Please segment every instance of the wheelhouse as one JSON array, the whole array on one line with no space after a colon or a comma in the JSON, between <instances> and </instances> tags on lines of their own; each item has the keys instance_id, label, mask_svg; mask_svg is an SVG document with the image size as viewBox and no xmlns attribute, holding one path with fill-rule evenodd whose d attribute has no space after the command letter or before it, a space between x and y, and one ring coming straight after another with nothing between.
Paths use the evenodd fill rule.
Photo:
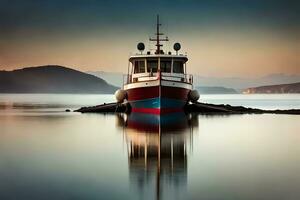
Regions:
<instances>
[{"instance_id":1,"label":"wheelhouse","mask_svg":"<svg viewBox=\"0 0 300 200\"><path fill-rule=\"evenodd\" d=\"M130 57L129 61L129 65L128 72L129 76L127 78L127 83L134 83L144 81L156 80L159 75L162 78L168 80L180 81L181 82L192 83L192 77L187 75L186 66L188 59L185 55L177 55L163 54L155 55L157 54L149 55L150 54L144 55L135 55Z\"/></svg>"}]
</instances>

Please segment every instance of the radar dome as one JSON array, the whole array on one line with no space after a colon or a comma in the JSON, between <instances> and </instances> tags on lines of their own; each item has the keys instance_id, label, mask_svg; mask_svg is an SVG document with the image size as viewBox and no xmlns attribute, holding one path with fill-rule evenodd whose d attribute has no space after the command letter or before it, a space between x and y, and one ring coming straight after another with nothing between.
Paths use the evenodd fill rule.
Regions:
<instances>
[{"instance_id":1,"label":"radar dome","mask_svg":"<svg viewBox=\"0 0 300 200\"><path fill-rule=\"evenodd\" d=\"M145 48L145 47L144 43L140 42L139 44L138 42L137 48L139 51L143 51Z\"/></svg>"},{"instance_id":2,"label":"radar dome","mask_svg":"<svg viewBox=\"0 0 300 200\"><path fill-rule=\"evenodd\" d=\"M175 51L177 51L181 49L181 47L180 43L175 43L173 47Z\"/></svg>"}]
</instances>

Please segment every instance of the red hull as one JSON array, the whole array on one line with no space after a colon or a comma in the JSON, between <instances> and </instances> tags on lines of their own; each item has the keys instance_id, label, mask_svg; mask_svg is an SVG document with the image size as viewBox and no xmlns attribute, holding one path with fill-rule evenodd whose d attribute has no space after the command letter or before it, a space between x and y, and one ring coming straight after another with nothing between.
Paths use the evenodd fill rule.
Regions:
<instances>
[{"instance_id":1,"label":"red hull","mask_svg":"<svg viewBox=\"0 0 300 200\"><path fill-rule=\"evenodd\" d=\"M138 112L156 114L162 114L182 111L183 107L187 103L190 90L188 89L176 87L160 86L152 86L150 87L145 87L129 89L127 90L128 100L132 107L132 112Z\"/></svg>"},{"instance_id":2,"label":"red hull","mask_svg":"<svg viewBox=\"0 0 300 200\"><path fill-rule=\"evenodd\" d=\"M127 90L128 100L129 101L133 101L147 99L160 97L163 98L167 98L180 100L187 101L188 99L188 94L190 90L188 89L175 87L161 86L153 86L151 87L145 87L129 89ZM159 87L161 87L161 94L159 94Z\"/></svg>"}]
</instances>

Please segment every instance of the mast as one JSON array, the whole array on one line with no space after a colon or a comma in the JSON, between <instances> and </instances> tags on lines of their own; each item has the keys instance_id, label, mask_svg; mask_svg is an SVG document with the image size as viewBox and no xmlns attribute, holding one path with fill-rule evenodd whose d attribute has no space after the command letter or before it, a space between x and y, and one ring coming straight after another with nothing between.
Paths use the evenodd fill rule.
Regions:
<instances>
[{"instance_id":1,"label":"mast","mask_svg":"<svg viewBox=\"0 0 300 200\"><path fill-rule=\"evenodd\" d=\"M156 33L156 38L152 38L148 39L151 41L156 41L156 45L155 45L157 48L155 54L160 54L162 53L161 48L164 45L160 44L160 41L169 41L168 37L162 38L160 38L160 35L164 35L162 32L161 34L159 29L161 25L159 21L159 15L157 15L157 25L156 30L157 28Z\"/></svg>"}]
</instances>

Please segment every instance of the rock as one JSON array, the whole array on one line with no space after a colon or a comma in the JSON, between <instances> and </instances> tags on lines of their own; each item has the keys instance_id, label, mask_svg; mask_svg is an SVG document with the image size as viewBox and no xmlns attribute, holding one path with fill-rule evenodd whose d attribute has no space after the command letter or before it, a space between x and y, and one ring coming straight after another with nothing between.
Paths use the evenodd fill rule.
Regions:
<instances>
[{"instance_id":1,"label":"rock","mask_svg":"<svg viewBox=\"0 0 300 200\"><path fill-rule=\"evenodd\" d=\"M184 111L190 113L211 114L261 114L265 113L276 114L293 114L300 115L300 109L280 110L265 110L253 108L249 108L241 106L232 106L227 104L225 105L223 104L219 105L203 103L197 102L198 103L189 104L185 106Z\"/></svg>"},{"instance_id":2,"label":"rock","mask_svg":"<svg viewBox=\"0 0 300 200\"><path fill-rule=\"evenodd\" d=\"M280 110L265 110L253 108L249 108L241 106L233 106L226 104L227 105L221 104L219 105L211 104L196 102L197 103L188 104L184 107L184 111L188 113L209 114L261 114L265 113L278 114L291 114L300 115L300 109ZM117 103L103 103L105 104L89 107L83 107L73 112L90 113L130 113L131 111L131 107L129 103L121 103L123 104ZM68 110L67 108L66 112L70 112L69 108Z\"/></svg>"},{"instance_id":3,"label":"rock","mask_svg":"<svg viewBox=\"0 0 300 200\"><path fill-rule=\"evenodd\" d=\"M88 113L107 113L111 112L116 113L114 112L123 113L129 113L131 110L130 104L126 103L121 104L115 103L103 103L105 104L89 107L83 107L77 110L75 110L75 112Z\"/></svg>"}]
</instances>

